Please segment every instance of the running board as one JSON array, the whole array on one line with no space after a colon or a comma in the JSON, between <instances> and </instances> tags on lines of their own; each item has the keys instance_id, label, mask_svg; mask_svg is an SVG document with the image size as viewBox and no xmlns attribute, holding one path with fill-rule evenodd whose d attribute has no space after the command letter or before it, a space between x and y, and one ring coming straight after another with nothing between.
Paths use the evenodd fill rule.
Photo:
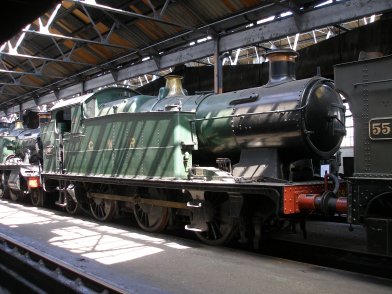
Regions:
<instances>
[{"instance_id":1,"label":"running board","mask_svg":"<svg viewBox=\"0 0 392 294\"><path fill-rule=\"evenodd\" d=\"M203 205L201 201L197 200L194 200L187 202L186 206L192 208L201 208Z\"/></svg>"},{"instance_id":2,"label":"running board","mask_svg":"<svg viewBox=\"0 0 392 294\"><path fill-rule=\"evenodd\" d=\"M62 203L58 201L57 201L54 203L58 206L62 207L66 207L67 205L67 203Z\"/></svg>"},{"instance_id":3,"label":"running board","mask_svg":"<svg viewBox=\"0 0 392 294\"><path fill-rule=\"evenodd\" d=\"M186 225L185 228L187 230L197 232L199 232L208 231L204 228L198 227L193 225Z\"/></svg>"}]
</instances>

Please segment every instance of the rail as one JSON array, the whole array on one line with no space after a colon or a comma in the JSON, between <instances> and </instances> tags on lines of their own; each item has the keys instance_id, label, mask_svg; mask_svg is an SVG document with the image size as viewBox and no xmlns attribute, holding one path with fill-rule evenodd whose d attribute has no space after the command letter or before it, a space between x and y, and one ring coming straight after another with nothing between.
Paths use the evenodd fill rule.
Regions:
<instances>
[{"instance_id":1,"label":"rail","mask_svg":"<svg viewBox=\"0 0 392 294\"><path fill-rule=\"evenodd\" d=\"M70 293L103 293L107 294L116 293L131 293L80 270L75 268L68 264L47 255L29 246L0 233L0 274L2 287L6 288L12 293L16 292L25 293L53 293L57 292Z\"/></svg>"}]
</instances>

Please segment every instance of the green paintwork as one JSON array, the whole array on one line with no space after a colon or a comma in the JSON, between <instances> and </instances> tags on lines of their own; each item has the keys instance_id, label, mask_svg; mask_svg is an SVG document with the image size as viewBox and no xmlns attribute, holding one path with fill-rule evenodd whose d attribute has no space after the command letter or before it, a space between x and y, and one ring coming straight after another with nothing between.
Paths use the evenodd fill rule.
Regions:
<instances>
[{"instance_id":1,"label":"green paintwork","mask_svg":"<svg viewBox=\"0 0 392 294\"><path fill-rule=\"evenodd\" d=\"M83 122L84 130L82 135L74 136L70 134L64 134L65 145L64 164L67 174L99 175L112 176L128 176L168 178L186 178L188 169L191 165L191 157L184 167L184 158L185 152L182 148L181 142L191 142L191 134L189 120L193 118L193 114L186 114L177 112L151 113L124 113L88 119Z\"/></svg>"},{"instance_id":2,"label":"green paintwork","mask_svg":"<svg viewBox=\"0 0 392 294\"><path fill-rule=\"evenodd\" d=\"M56 144L56 138L58 137L54 130L55 130L55 121L53 120L49 122L40 125L41 133L41 139L43 147L43 171L46 173L56 173L58 172L57 168L56 147L58 148L58 144Z\"/></svg>"},{"instance_id":3,"label":"green paintwork","mask_svg":"<svg viewBox=\"0 0 392 294\"><path fill-rule=\"evenodd\" d=\"M14 154L15 152L16 141L16 137L12 136L1 136L0 139L0 164L4 163L8 156ZM6 147L11 145L14 148L12 149L8 149L10 148Z\"/></svg>"},{"instance_id":4,"label":"green paintwork","mask_svg":"<svg viewBox=\"0 0 392 294\"><path fill-rule=\"evenodd\" d=\"M64 155L64 174L94 176L157 178L174 179L186 179L192 164L192 148L195 137L192 133L191 122L194 118L194 113L177 111L163 112L147 112L157 101L156 97L140 95L116 95L115 91L120 92L125 90L120 88L113 88L102 91L76 103L53 110L52 119L49 123L41 125L42 140L44 148L44 173L61 173L58 163L60 135L66 129L63 133ZM70 119L70 127L61 128L58 117L63 117L58 113L70 111Z\"/></svg>"}]
</instances>

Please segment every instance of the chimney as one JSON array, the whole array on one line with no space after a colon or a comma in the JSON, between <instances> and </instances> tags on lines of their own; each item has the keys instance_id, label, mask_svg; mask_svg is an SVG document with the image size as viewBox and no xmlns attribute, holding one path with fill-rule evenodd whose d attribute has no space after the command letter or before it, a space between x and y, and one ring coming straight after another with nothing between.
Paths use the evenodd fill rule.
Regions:
<instances>
[{"instance_id":1,"label":"chimney","mask_svg":"<svg viewBox=\"0 0 392 294\"><path fill-rule=\"evenodd\" d=\"M291 49L276 49L278 50L273 50L266 53L266 56L269 60L269 80L266 86L274 86L274 85L296 80L295 71L295 59L299 54L295 51Z\"/></svg>"},{"instance_id":2,"label":"chimney","mask_svg":"<svg viewBox=\"0 0 392 294\"><path fill-rule=\"evenodd\" d=\"M22 120L16 120L15 122L15 126L14 128L15 130L20 129L24 129L23 122Z\"/></svg>"},{"instance_id":3,"label":"chimney","mask_svg":"<svg viewBox=\"0 0 392 294\"><path fill-rule=\"evenodd\" d=\"M169 89L169 91L166 97L179 96L185 96L184 89L183 91L182 85L182 81L183 77L176 75L169 75L165 76L166 81L166 85L165 87Z\"/></svg>"}]
</instances>

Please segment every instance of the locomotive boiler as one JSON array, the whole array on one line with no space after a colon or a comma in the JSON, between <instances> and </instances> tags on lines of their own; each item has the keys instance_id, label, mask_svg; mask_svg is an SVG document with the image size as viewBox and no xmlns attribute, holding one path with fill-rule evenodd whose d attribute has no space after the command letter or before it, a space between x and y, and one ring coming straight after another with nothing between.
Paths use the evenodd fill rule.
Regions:
<instances>
[{"instance_id":1,"label":"locomotive boiler","mask_svg":"<svg viewBox=\"0 0 392 294\"><path fill-rule=\"evenodd\" d=\"M270 62L270 76L268 84L262 87L244 90L206 97L198 106L196 113L196 123L200 150L216 154L235 153L241 153L241 161L238 169L244 171L240 166L246 166L251 161L258 164L258 172L254 174L240 173L246 177L265 176L287 180L290 173L289 165L298 160L311 159L318 160L323 159L328 160L339 149L342 138L345 134L344 119L345 110L339 95L335 92L331 81L320 77L314 77L310 79L295 80L295 65L294 60L298 53L289 50L276 50L266 55Z\"/></svg>"},{"instance_id":2,"label":"locomotive boiler","mask_svg":"<svg viewBox=\"0 0 392 294\"><path fill-rule=\"evenodd\" d=\"M57 204L66 208L69 213L75 213L86 206L95 218L102 221L131 210L139 226L144 230L156 232L180 222L189 230L195 231L200 239L210 244L220 244L228 241L239 231L242 239L251 239L257 247L264 227L282 218L293 218L318 211L328 214L345 211L345 199L337 195L338 182L334 176L333 156L338 149L345 133L344 118L345 110L340 97L334 90L332 81L318 76L302 80L295 80L295 52L291 50L277 50L269 53L270 67L270 80L265 86L221 94L184 95L180 77L168 76L166 87L161 88L158 97L142 95L130 89L118 87L109 88L61 102L52 108L47 121L41 121L40 128L43 156L43 166L39 181L40 189L33 189L37 204L42 202L46 193L58 193ZM327 182L332 177L335 186L332 190Z\"/></svg>"}]
</instances>

